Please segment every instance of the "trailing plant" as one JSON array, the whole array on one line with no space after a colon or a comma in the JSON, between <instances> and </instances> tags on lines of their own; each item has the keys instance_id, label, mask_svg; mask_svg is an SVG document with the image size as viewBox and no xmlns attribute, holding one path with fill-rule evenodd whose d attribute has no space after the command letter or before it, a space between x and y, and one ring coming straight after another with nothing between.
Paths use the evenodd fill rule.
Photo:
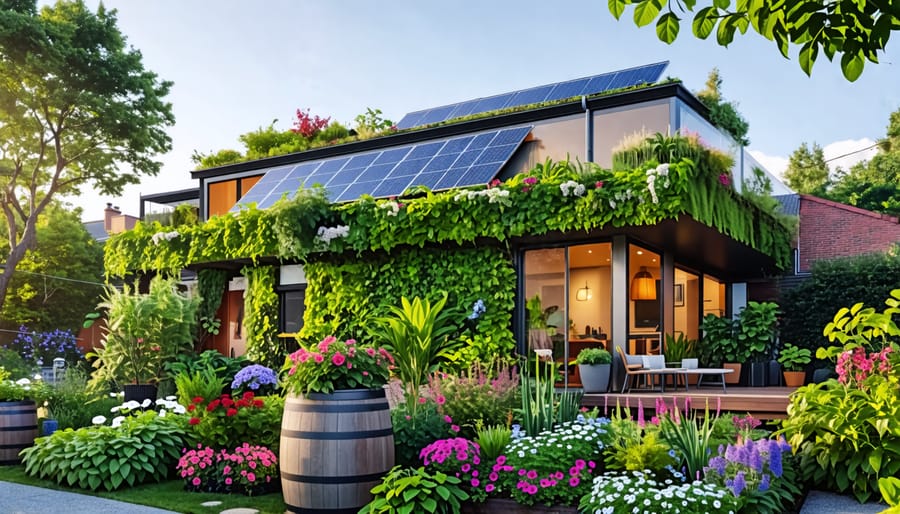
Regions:
<instances>
[{"instance_id":1,"label":"trailing plant","mask_svg":"<svg viewBox=\"0 0 900 514\"><path fill-rule=\"evenodd\" d=\"M195 349L197 353L201 352L209 336L218 335L221 323L215 316L221 304L228 281L228 273L223 270L205 268L198 271L197 291L200 301L197 308L198 328L195 344Z\"/></svg>"},{"instance_id":2,"label":"trailing plant","mask_svg":"<svg viewBox=\"0 0 900 514\"><path fill-rule=\"evenodd\" d=\"M730 187L724 187L720 180L730 181L727 175L685 159L667 163L667 187L655 187L656 202L648 189L647 172L658 165L653 161L634 169L612 172L593 167L591 172L581 175L573 164L566 162L567 173L540 180L526 188L514 180L510 186L499 185L492 187L498 194L481 194L475 189L440 192L403 200L404 206L395 213L391 207L392 200L378 200L365 196L354 202L329 207L341 226L348 227L348 234L328 246L333 252L387 250L402 246L420 247L453 242L457 244L470 243L483 238L503 242L522 236L536 236L555 231L589 230L606 226L649 225L688 214L697 221L774 258L779 265L786 267L790 264L790 242L793 234L769 213L762 211ZM166 233L162 227L139 227L122 235L115 235L106 246L105 266L109 274L120 276L132 270L177 270L186 264L229 259L252 259L279 255L279 248L295 247L297 242L281 239L275 233L272 212L250 208L242 209L240 216L218 216L197 227L180 228L172 239L160 239L157 233ZM582 194L562 195L560 186L569 182L582 186ZM505 196L504 202L495 201L497 196ZM301 219L305 213L298 212L294 219Z\"/></svg>"},{"instance_id":3,"label":"trailing plant","mask_svg":"<svg viewBox=\"0 0 900 514\"><path fill-rule=\"evenodd\" d=\"M374 498L369 504L361 509L359 513L380 514L408 514L422 512L459 514L461 503L470 497L460 486L461 482L459 478L439 472L430 473L425 467L411 468L403 468L395 466L372 491Z\"/></svg>"},{"instance_id":4,"label":"trailing plant","mask_svg":"<svg viewBox=\"0 0 900 514\"><path fill-rule=\"evenodd\" d=\"M279 299L275 289L275 268L270 266L243 268L242 273L247 279L247 289L245 294L244 323L248 359L271 368L279 368L283 363L284 357L287 353L285 345L278 339L278 311Z\"/></svg>"},{"instance_id":5,"label":"trailing plant","mask_svg":"<svg viewBox=\"0 0 900 514\"><path fill-rule=\"evenodd\" d=\"M108 287L103 302L98 306L106 311L107 322L101 346L89 355L97 358L92 364L97 369L92 378L92 384L99 385L109 381L117 383L152 383L161 379L164 363L175 359L180 354L191 351L196 321L195 316L198 300L189 298L178 291L174 279L157 276L150 281L148 293L139 293L137 283L132 287L125 285L121 291L113 287Z\"/></svg>"},{"instance_id":6,"label":"trailing plant","mask_svg":"<svg viewBox=\"0 0 900 514\"><path fill-rule=\"evenodd\" d=\"M56 431L50 436L36 439L34 446L23 450L22 455L26 473L37 478L52 480L58 484L92 490L103 489L109 491L150 481L163 481L174 467L186 442L184 428L184 418L180 416L160 416L153 410L136 416L125 417L119 426L95 426L73 430Z\"/></svg>"}]
</instances>

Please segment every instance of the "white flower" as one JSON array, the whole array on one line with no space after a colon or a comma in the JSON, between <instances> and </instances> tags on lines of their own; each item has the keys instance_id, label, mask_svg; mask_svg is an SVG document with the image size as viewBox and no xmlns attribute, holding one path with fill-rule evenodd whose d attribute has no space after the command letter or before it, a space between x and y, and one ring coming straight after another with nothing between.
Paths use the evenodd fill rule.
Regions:
<instances>
[{"instance_id":1,"label":"white flower","mask_svg":"<svg viewBox=\"0 0 900 514\"><path fill-rule=\"evenodd\" d=\"M324 227L326 226L319 227L316 238L316 241L324 246L328 246L331 241L336 238L345 237L349 234L349 226L344 225L333 227Z\"/></svg>"},{"instance_id":2,"label":"white flower","mask_svg":"<svg viewBox=\"0 0 900 514\"><path fill-rule=\"evenodd\" d=\"M160 232L154 233L151 237L151 242L155 245L157 245L163 240L169 241L180 235L176 230L171 232Z\"/></svg>"},{"instance_id":3,"label":"white flower","mask_svg":"<svg viewBox=\"0 0 900 514\"><path fill-rule=\"evenodd\" d=\"M27 378L22 378L18 380L17 379L16 384L22 386L26 386L31 384L31 381Z\"/></svg>"},{"instance_id":4,"label":"white flower","mask_svg":"<svg viewBox=\"0 0 900 514\"><path fill-rule=\"evenodd\" d=\"M174 395L170 395L165 397L165 400L170 401L176 401L177 399L178 398Z\"/></svg>"},{"instance_id":5,"label":"white flower","mask_svg":"<svg viewBox=\"0 0 900 514\"><path fill-rule=\"evenodd\" d=\"M120 405L116 406L115 406L110 409L110 412L114 413L119 411L123 407Z\"/></svg>"},{"instance_id":6,"label":"white flower","mask_svg":"<svg viewBox=\"0 0 900 514\"><path fill-rule=\"evenodd\" d=\"M159 417L165 417L167 412L165 409L160 409L159 413Z\"/></svg>"},{"instance_id":7,"label":"white flower","mask_svg":"<svg viewBox=\"0 0 900 514\"><path fill-rule=\"evenodd\" d=\"M92 418L92 423L95 425L101 425L105 423L107 419L104 415L98 415Z\"/></svg>"},{"instance_id":8,"label":"white flower","mask_svg":"<svg viewBox=\"0 0 900 514\"><path fill-rule=\"evenodd\" d=\"M123 403L121 407L127 409L131 410L136 409L141 407L141 404L134 400L133 400Z\"/></svg>"},{"instance_id":9,"label":"white flower","mask_svg":"<svg viewBox=\"0 0 900 514\"><path fill-rule=\"evenodd\" d=\"M570 194L579 197L583 196L585 192L585 187L584 185L572 180L560 184L560 187L561 192L564 197L568 197Z\"/></svg>"},{"instance_id":10,"label":"white flower","mask_svg":"<svg viewBox=\"0 0 900 514\"><path fill-rule=\"evenodd\" d=\"M186 408L180 404L176 404L173 409L173 411L177 414L182 414L186 413Z\"/></svg>"},{"instance_id":11,"label":"white flower","mask_svg":"<svg viewBox=\"0 0 900 514\"><path fill-rule=\"evenodd\" d=\"M112 419L111 425L113 428L118 427L119 427L124 420L126 418L123 416L117 416ZM103 417L101 416L97 416L101 418ZM103 421L105 422L105 417ZM96 417L95 420L97 419ZM99 424L101 423L96 423Z\"/></svg>"},{"instance_id":12,"label":"white flower","mask_svg":"<svg viewBox=\"0 0 900 514\"><path fill-rule=\"evenodd\" d=\"M390 216L395 216L399 213L400 207L398 202L390 200L376 205L381 209L388 210L387 215Z\"/></svg>"},{"instance_id":13,"label":"white flower","mask_svg":"<svg viewBox=\"0 0 900 514\"><path fill-rule=\"evenodd\" d=\"M112 398L116 398L119 394L120 393L112 392L108 395Z\"/></svg>"},{"instance_id":14,"label":"white flower","mask_svg":"<svg viewBox=\"0 0 900 514\"><path fill-rule=\"evenodd\" d=\"M39 381L41 381L43 377L41 376L43 375L39 374L40 373L34 375L34 380Z\"/></svg>"},{"instance_id":15,"label":"white flower","mask_svg":"<svg viewBox=\"0 0 900 514\"><path fill-rule=\"evenodd\" d=\"M143 408L149 407L152 403L151 399L147 398L145 399L144 399L141 405L141 407L145 407Z\"/></svg>"}]
</instances>

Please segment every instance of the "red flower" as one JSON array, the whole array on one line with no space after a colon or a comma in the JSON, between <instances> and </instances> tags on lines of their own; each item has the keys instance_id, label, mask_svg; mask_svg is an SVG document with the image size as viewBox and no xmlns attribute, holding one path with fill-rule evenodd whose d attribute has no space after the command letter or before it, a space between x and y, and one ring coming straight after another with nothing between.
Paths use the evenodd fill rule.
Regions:
<instances>
[{"instance_id":1,"label":"red flower","mask_svg":"<svg viewBox=\"0 0 900 514\"><path fill-rule=\"evenodd\" d=\"M192 404L187 407L187 411L192 412L196 409L196 405Z\"/></svg>"},{"instance_id":2,"label":"red flower","mask_svg":"<svg viewBox=\"0 0 900 514\"><path fill-rule=\"evenodd\" d=\"M242 398L245 400L252 400L254 397L254 393L250 391L246 391L243 395Z\"/></svg>"},{"instance_id":3,"label":"red flower","mask_svg":"<svg viewBox=\"0 0 900 514\"><path fill-rule=\"evenodd\" d=\"M262 408L264 405L264 404L263 400L258 400L258 399L253 401L253 406L258 408Z\"/></svg>"},{"instance_id":4,"label":"red flower","mask_svg":"<svg viewBox=\"0 0 900 514\"><path fill-rule=\"evenodd\" d=\"M595 188L598 189L602 188L604 185L604 181L597 181L595 184Z\"/></svg>"},{"instance_id":5,"label":"red flower","mask_svg":"<svg viewBox=\"0 0 900 514\"><path fill-rule=\"evenodd\" d=\"M226 416L231 417L237 414L238 412L238 410L233 408L229 408L226 412Z\"/></svg>"},{"instance_id":6,"label":"red flower","mask_svg":"<svg viewBox=\"0 0 900 514\"><path fill-rule=\"evenodd\" d=\"M204 400L204 398L203 397L197 396L198 397L194 397L192 401L193 403L198 404L202 403Z\"/></svg>"},{"instance_id":7,"label":"red flower","mask_svg":"<svg viewBox=\"0 0 900 514\"><path fill-rule=\"evenodd\" d=\"M230 398L226 397L221 400L221 404L225 407L231 407L234 405L234 401Z\"/></svg>"},{"instance_id":8,"label":"red flower","mask_svg":"<svg viewBox=\"0 0 900 514\"><path fill-rule=\"evenodd\" d=\"M246 407L250 404L249 403L247 400L241 399L242 400L238 400L235 404L235 406L239 408Z\"/></svg>"},{"instance_id":9,"label":"red flower","mask_svg":"<svg viewBox=\"0 0 900 514\"><path fill-rule=\"evenodd\" d=\"M195 417L191 417L189 421L189 425L195 425L199 424L201 420L200 419Z\"/></svg>"},{"instance_id":10,"label":"red flower","mask_svg":"<svg viewBox=\"0 0 900 514\"><path fill-rule=\"evenodd\" d=\"M210 412L214 411L219 405L220 404L220 400L218 399L214 399L216 400L211 401L207 407L206 409L209 413Z\"/></svg>"}]
</instances>

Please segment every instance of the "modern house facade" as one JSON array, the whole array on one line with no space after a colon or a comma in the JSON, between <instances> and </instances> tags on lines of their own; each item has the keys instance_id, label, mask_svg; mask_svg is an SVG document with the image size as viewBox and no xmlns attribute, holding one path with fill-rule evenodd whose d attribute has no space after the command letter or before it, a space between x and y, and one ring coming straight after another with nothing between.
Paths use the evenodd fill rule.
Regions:
<instances>
[{"instance_id":1,"label":"modern house facade","mask_svg":"<svg viewBox=\"0 0 900 514\"><path fill-rule=\"evenodd\" d=\"M322 312L307 309L325 289L316 261L366 262L409 252L468 252L486 245L508 264L513 283L501 285L511 292L506 321L520 353L529 349L529 301L543 313L557 357L565 363L585 346L622 347L628 353L661 352L664 334L679 334L699 339L699 322L705 314L731 315L748 302L747 283L778 273L790 262L790 235L769 215L740 200L740 186L759 164L739 144L708 121L706 108L678 81L655 84L666 63L630 69L410 113L401 123L401 132L371 139L193 172L199 183L200 218L215 225L221 217L251 218L241 206L254 205L264 212L283 196L291 197L300 186L320 185L337 209L338 222L370 205L377 210L404 208L404 193L427 190L429 197L412 195L408 208L419 213L433 192L480 189L493 181L517 183L526 174L549 161L577 161L612 168L615 148L630 139L685 132L734 159L727 181L729 203L733 197L748 221L742 232L728 228L716 204L701 215L685 206L669 217L639 216L652 198L644 191L606 198L594 208L611 209L632 202L637 222L587 222L596 213L583 210L584 225L570 222L568 228L510 229L506 238L479 237L461 241L436 240L418 245L371 246L364 251L335 251L291 257L275 247L244 257L198 260L187 257L165 262L226 270L231 278L218 313L225 326L212 345L224 353L242 354L248 341L242 328L248 285L240 271L248 266L269 266L275 273L274 291L278 296L278 331L297 332ZM196 234L156 244L190 255L199 238ZM581 184L578 201L601 196L614 184ZM564 196L573 195L578 181L557 184L548 179ZM591 83L595 89L606 80L606 90L585 91ZM478 220L461 219L455 223L477 226ZM513 196L532 189L527 184L512 192ZM424 283L433 271L421 270Z\"/></svg>"}]
</instances>

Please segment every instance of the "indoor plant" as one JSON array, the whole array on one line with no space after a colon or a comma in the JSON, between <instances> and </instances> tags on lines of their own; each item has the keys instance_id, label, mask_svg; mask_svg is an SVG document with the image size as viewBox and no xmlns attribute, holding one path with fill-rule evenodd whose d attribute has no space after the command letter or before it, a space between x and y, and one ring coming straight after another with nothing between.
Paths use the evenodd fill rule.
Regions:
<instances>
[{"instance_id":1,"label":"indoor plant","mask_svg":"<svg viewBox=\"0 0 900 514\"><path fill-rule=\"evenodd\" d=\"M579 367L579 373L583 389L587 393L603 393L607 391L609 383L611 363L611 354L603 348L585 348L579 352L576 361Z\"/></svg>"},{"instance_id":2,"label":"indoor plant","mask_svg":"<svg viewBox=\"0 0 900 514\"><path fill-rule=\"evenodd\" d=\"M806 372L803 367L811 362L811 351L806 348L801 348L788 342L780 351L777 360L783 366L783 370L785 385L789 387L798 387L804 384Z\"/></svg>"},{"instance_id":3,"label":"indoor plant","mask_svg":"<svg viewBox=\"0 0 900 514\"><path fill-rule=\"evenodd\" d=\"M282 488L285 502L290 510L353 508L358 509L371 501L372 495L369 491L380 482L380 477L394 466L394 440L389 407L384 388L389 376L389 368L394 362L393 356L382 348L356 344L356 340L341 341L330 335L312 347L304 345L285 360L282 383L288 395L285 401L279 455ZM365 476L373 479L358 482L333 484L328 482L333 476ZM325 462L319 456L326 453L331 457Z\"/></svg>"}]
</instances>

